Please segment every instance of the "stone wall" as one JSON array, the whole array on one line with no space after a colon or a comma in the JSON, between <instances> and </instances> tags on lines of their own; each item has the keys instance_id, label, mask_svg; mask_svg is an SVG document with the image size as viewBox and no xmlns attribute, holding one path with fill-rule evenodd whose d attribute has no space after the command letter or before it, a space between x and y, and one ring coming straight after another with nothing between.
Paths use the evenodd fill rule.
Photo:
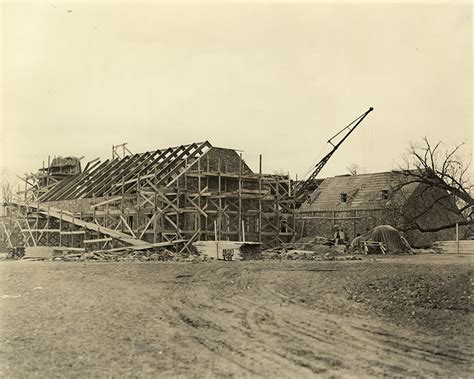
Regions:
<instances>
[{"instance_id":1,"label":"stone wall","mask_svg":"<svg viewBox=\"0 0 474 379\"><path fill-rule=\"evenodd\" d=\"M337 211L338 210L317 211L306 214L306 216L315 217L304 220L298 219L297 226L298 237L315 236L320 236L328 238L332 238L334 234L334 225L344 228L346 238L350 241L359 234L363 234L374 227L380 225L388 224L398 229L404 229L407 222L394 212L387 209L378 209L370 210L365 210ZM455 239L455 228L452 228L431 233L423 233L417 230L408 230L404 232L405 236L411 245L415 247L425 247L430 246L432 242L442 240L451 240ZM444 217L445 210L435 206L426 216L433 226L438 225L438 221ZM466 228L460 228L460 238L464 237Z\"/></svg>"},{"instance_id":2,"label":"stone wall","mask_svg":"<svg viewBox=\"0 0 474 379\"><path fill-rule=\"evenodd\" d=\"M334 234L335 226L342 227L348 240L351 240L359 234L363 234L375 226L385 224L390 224L394 226L394 218L391 213L384 210L370 209L365 210L349 210L345 211L333 210L326 210L303 214L301 216L311 218L297 220L297 231L300 236L320 236L328 238L332 238Z\"/></svg>"},{"instance_id":3,"label":"stone wall","mask_svg":"<svg viewBox=\"0 0 474 379\"><path fill-rule=\"evenodd\" d=\"M207 161L209 161L209 171L218 171L219 165L219 158L220 160L221 172L233 173L237 174L239 173L240 157L238 153L235 150L229 149L212 147L210 150L202 160L201 163L201 170L207 170ZM246 163L242 159L242 174L251 174L252 172Z\"/></svg>"}]
</instances>

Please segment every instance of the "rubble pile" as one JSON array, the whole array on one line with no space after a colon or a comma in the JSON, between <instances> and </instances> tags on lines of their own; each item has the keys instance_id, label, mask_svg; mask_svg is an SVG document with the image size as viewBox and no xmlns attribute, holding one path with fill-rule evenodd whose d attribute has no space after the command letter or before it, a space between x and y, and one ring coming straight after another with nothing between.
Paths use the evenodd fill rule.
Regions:
<instances>
[{"instance_id":1,"label":"rubble pile","mask_svg":"<svg viewBox=\"0 0 474 379\"><path fill-rule=\"evenodd\" d=\"M150 249L137 251L132 249L124 249L117 251L109 251L105 250L82 252L64 252L60 250L55 250L51 259L54 261L95 261L118 262L140 262L157 261L182 262L199 262L205 260L202 256L198 255L181 253L182 254L163 248L158 249Z\"/></svg>"},{"instance_id":2,"label":"rubble pile","mask_svg":"<svg viewBox=\"0 0 474 379\"><path fill-rule=\"evenodd\" d=\"M97 261L139 261L148 260L165 261L170 260L174 257L172 253L165 249L152 253L149 251L134 251L130 249L124 249L124 250L112 252L104 251L93 251L78 253L68 253L61 256L54 257L53 260L78 261L94 260Z\"/></svg>"},{"instance_id":3,"label":"rubble pile","mask_svg":"<svg viewBox=\"0 0 474 379\"><path fill-rule=\"evenodd\" d=\"M363 259L360 256L344 254L339 253L335 250L321 254L321 252L316 251L294 250L289 250L287 251L283 250L269 249L265 251L261 255L263 260L309 260L318 261L337 260L335 261L344 260L359 260Z\"/></svg>"},{"instance_id":4,"label":"rubble pile","mask_svg":"<svg viewBox=\"0 0 474 379\"><path fill-rule=\"evenodd\" d=\"M348 255L345 251L345 245L331 245L328 240L322 237L305 237L293 243L285 244L281 247L276 248L272 248L262 251L261 256L262 260L313 260L317 261L330 260L360 260L360 257L353 255Z\"/></svg>"}]
</instances>

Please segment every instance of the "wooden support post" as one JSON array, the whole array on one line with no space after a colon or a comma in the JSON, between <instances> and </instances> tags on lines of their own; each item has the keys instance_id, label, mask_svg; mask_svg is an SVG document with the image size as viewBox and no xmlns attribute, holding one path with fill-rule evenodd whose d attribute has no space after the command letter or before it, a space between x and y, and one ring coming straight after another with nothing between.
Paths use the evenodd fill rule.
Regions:
<instances>
[{"instance_id":1,"label":"wooden support post","mask_svg":"<svg viewBox=\"0 0 474 379\"><path fill-rule=\"evenodd\" d=\"M280 242L280 233L281 229L280 214L280 177L278 176L276 180L277 180L276 185L276 200L275 204L276 208L276 212L277 218L276 223L277 229L276 227L277 246Z\"/></svg>"},{"instance_id":2,"label":"wooden support post","mask_svg":"<svg viewBox=\"0 0 474 379\"><path fill-rule=\"evenodd\" d=\"M37 200L36 217L36 221L35 228L38 230L35 233L35 237L36 241L35 245L38 245L39 241L38 240L39 218L39 200Z\"/></svg>"},{"instance_id":3,"label":"wooden support post","mask_svg":"<svg viewBox=\"0 0 474 379\"><path fill-rule=\"evenodd\" d=\"M187 176L185 172L184 177L184 188L186 189L188 188L187 183ZM189 167L188 166L188 160L186 157L185 162L185 168ZM176 181L179 182L179 179Z\"/></svg>"},{"instance_id":4,"label":"wooden support post","mask_svg":"<svg viewBox=\"0 0 474 379\"><path fill-rule=\"evenodd\" d=\"M205 240L208 240L208 222L206 218L205 223ZM206 196L205 200L206 204L206 210L209 209L209 196ZM209 178L210 177L206 176L206 188L209 188Z\"/></svg>"},{"instance_id":5,"label":"wooden support post","mask_svg":"<svg viewBox=\"0 0 474 379\"><path fill-rule=\"evenodd\" d=\"M140 222L140 175L138 175L137 180L137 186L136 190L137 194L136 199L137 202L136 207L136 222L135 234L138 235L140 234L139 228ZM133 225L131 225L131 226L133 230Z\"/></svg>"},{"instance_id":6,"label":"wooden support post","mask_svg":"<svg viewBox=\"0 0 474 379\"><path fill-rule=\"evenodd\" d=\"M292 208L293 226L293 233L292 242L294 242L295 241L297 237L296 224L296 199L293 195L292 198ZM290 184L291 186L291 183Z\"/></svg>"},{"instance_id":7,"label":"wooden support post","mask_svg":"<svg viewBox=\"0 0 474 379\"><path fill-rule=\"evenodd\" d=\"M181 209L181 204L180 199L181 195L180 188L180 180L177 180L176 183L176 207L179 209ZM179 233L180 225L180 213L178 212L176 212L176 232ZM184 217L186 216L184 215L183 215Z\"/></svg>"},{"instance_id":8,"label":"wooden support post","mask_svg":"<svg viewBox=\"0 0 474 379\"><path fill-rule=\"evenodd\" d=\"M27 202L27 182L28 184L27 180L25 180L24 195L24 201L26 205ZM25 179L29 178L26 175L25 174ZM18 191L19 193L19 188Z\"/></svg>"},{"instance_id":9,"label":"wooden support post","mask_svg":"<svg viewBox=\"0 0 474 379\"><path fill-rule=\"evenodd\" d=\"M154 207L153 232L153 243L156 243L157 241L157 195L155 191L154 196Z\"/></svg>"},{"instance_id":10,"label":"wooden support post","mask_svg":"<svg viewBox=\"0 0 474 379\"><path fill-rule=\"evenodd\" d=\"M458 255L459 253L459 226L457 222L456 224L456 251Z\"/></svg>"},{"instance_id":11,"label":"wooden support post","mask_svg":"<svg viewBox=\"0 0 474 379\"><path fill-rule=\"evenodd\" d=\"M215 219L214 224L214 238L216 245L216 259L218 259L219 258L218 249L219 242L217 228L217 222Z\"/></svg>"},{"instance_id":12,"label":"wooden support post","mask_svg":"<svg viewBox=\"0 0 474 379\"><path fill-rule=\"evenodd\" d=\"M356 237L357 233L357 210L355 210L353 214L354 219L353 220L353 234L352 239L354 239Z\"/></svg>"},{"instance_id":13,"label":"wooden support post","mask_svg":"<svg viewBox=\"0 0 474 379\"><path fill-rule=\"evenodd\" d=\"M153 232L154 236L153 239L155 243L157 240L157 233L158 221L157 217L155 217L153 227ZM153 183L155 187L155 189L158 181L158 166L154 166L154 172ZM155 215L157 211L158 213L158 199L156 191L154 193L154 209ZM160 225L162 231L163 229L163 214L160 214L160 219L159 221ZM160 237L160 242L162 242L164 237Z\"/></svg>"},{"instance_id":14,"label":"wooden support post","mask_svg":"<svg viewBox=\"0 0 474 379\"><path fill-rule=\"evenodd\" d=\"M48 187L50 183L50 168L51 162L50 155L48 155L48 163L47 178L47 182L46 183Z\"/></svg>"},{"instance_id":15,"label":"wooden support post","mask_svg":"<svg viewBox=\"0 0 474 379\"><path fill-rule=\"evenodd\" d=\"M49 229L50 225L50 208L48 205L47 215L46 228L44 229ZM46 234L46 246L49 246L49 237L50 233L48 231Z\"/></svg>"},{"instance_id":16,"label":"wooden support post","mask_svg":"<svg viewBox=\"0 0 474 379\"><path fill-rule=\"evenodd\" d=\"M218 214L218 229L219 233L218 236L220 240L222 237L222 208L221 187L221 160L219 156L218 163L218 203L219 207Z\"/></svg>"},{"instance_id":17,"label":"wooden support post","mask_svg":"<svg viewBox=\"0 0 474 379\"><path fill-rule=\"evenodd\" d=\"M291 197L291 183L290 174L289 172L287 173L288 179L288 197Z\"/></svg>"},{"instance_id":18,"label":"wooden support post","mask_svg":"<svg viewBox=\"0 0 474 379\"><path fill-rule=\"evenodd\" d=\"M242 217L242 155L240 152L239 161L239 168L238 189L238 203L239 201L238 207L239 205L238 214L238 220L239 226L238 241L242 241L243 236L244 232L242 226L243 222Z\"/></svg>"},{"instance_id":19,"label":"wooden support post","mask_svg":"<svg viewBox=\"0 0 474 379\"><path fill-rule=\"evenodd\" d=\"M200 158L198 158L197 166L198 176L198 206L201 210L202 209L201 198L201 173ZM199 231L198 237L198 241L201 241L201 231L202 233L201 226L201 215L198 211L197 215L198 219L197 227Z\"/></svg>"},{"instance_id":20,"label":"wooden support post","mask_svg":"<svg viewBox=\"0 0 474 379\"><path fill-rule=\"evenodd\" d=\"M59 228L60 231L59 236L59 246L62 246L62 207L60 210Z\"/></svg>"},{"instance_id":21,"label":"wooden support post","mask_svg":"<svg viewBox=\"0 0 474 379\"><path fill-rule=\"evenodd\" d=\"M125 180L123 175L122 179L121 198L120 212L122 217L124 214L124 202L125 184ZM125 230L125 226L121 219L121 228L122 234Z\"/></svg>"},{"instance_id":22,"label":"wooden support post","mask_svg":"<svg viewBox=\"0 0 474 379\"><path fill-rule=\"evenodd\" d=\"M258 227L259 234L258 238L260 243L262 242L262 156L260 153L259 158L259 176L258 180L259 194L259 199L258 197L259 203L258 221L259 229Z\"/></svg>"}]
</instances>

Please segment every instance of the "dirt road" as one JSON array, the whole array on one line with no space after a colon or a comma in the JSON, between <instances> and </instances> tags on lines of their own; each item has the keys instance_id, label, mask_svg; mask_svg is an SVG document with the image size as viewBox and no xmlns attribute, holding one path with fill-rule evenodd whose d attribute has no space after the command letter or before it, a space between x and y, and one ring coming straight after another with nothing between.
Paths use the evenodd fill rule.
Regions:
<instances>
[{"instance_id":1,"label":"dirt road","mask_svg":"<svg viewBox=\"0 0 474 379\"><path fill-rule=\"evenodd\" d=\"M471 290L472 260L465 257L416 256L390 259L343 262L216 262L195 264L177 263L116 263L0 262L1 361L0 376L8 378L53 377L312 377L468 377L472 367L472 311Z\"/></svg>"}]
</instances>

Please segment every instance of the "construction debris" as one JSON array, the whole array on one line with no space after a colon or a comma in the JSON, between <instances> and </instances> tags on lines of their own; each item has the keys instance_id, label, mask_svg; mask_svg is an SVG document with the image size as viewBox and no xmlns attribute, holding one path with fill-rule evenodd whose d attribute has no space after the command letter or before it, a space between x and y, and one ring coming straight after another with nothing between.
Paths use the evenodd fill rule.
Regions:
<instances>
[{"instance_id":1,"label":"construction debris","mask_svg":"<svg viewBox=\"0 0 474 379\"><path fill-rule=\"evenodd\" d=\"M358 260L362 258L352 255L347 255L345 245L334 245L333 242L322 237L317 236L315 237L308 237L302 238L294 243L286 244L281 247L268 249L261 253L261 258L265 260L319 260Z\"/></svg>"},{"instance_id":2,"label":"construction debris","mask_svg":"<svg viewBox=\"0 0 474 379\"><path fill-rule=\"evenodd\" d=\"M474 240L461 240L457 241L438 241L433 244L433 250L439 253L470 254L474 254Z\"/></svg>"},{"instance_id":3,"label":"construction debris","mask_svg":"<svg viewBox=\"0 0 474 379\"><path fill-rule=\"evenodd\" d=\"M165 248L155 248L137 251L131 248L125 248L118 251L103 250L99 251L79 252L73 252L67 251L62 255L60 255L50 258L54 261L78 261L82 262L87 261L109 261L121 262L119 261L132 262L161 261L184 262L197 262L210 259L206 257L194 254L180 253L171 251Z\"/></svg>"},{"instance_id":4,"label":"construction debris","mask_svg":"<svg viewBox=\"0 0 474 379\"><path fill-rule=\"evenodd\" d=\"M389 253L393 254L402 253L411 253L411 247L407 241L397 229L389 225L379 225L361 236L355 238L352 242L349 249L352 251L357 251L362 254L375 253L382 253L384 254Z\"/></svg>"},{"instance_id":5,"label":"construction debris","mask_svg":"<svg viewBox=\"0 0 474 379\"><path fill-rule=\"evenodd\" d=\"M234 241L199 241L192 244L199 253L210 258L226 260L230 261L233 260L246 260L259 259L260 253L260 243L256 242Z\"/></svg>"},{"instance_id":6,"label":"construction debris","mask_svg":"<svg viewBox=\"0 0 474 379\"><path fill-rule=\"evenodd\" d=\"M19 259L25 256L25 249L23 246L19 246L17 247L11 248L6 257L6 258L11 259Z\"/></svg>"},{"instance_id":7,"label":"construction debris","mask_svg":"<svg viewBox=\"0 0 474 379\"><path fill-rule=\"evenodd\" d=\"M362 258L358 256L353 255L349 255L336 249L323 246L315 251L303 250L270 249L265 250L261 255L263 260L312 260L316 261L337 260L361 260Z\"/></svg>"}]
</instances>

